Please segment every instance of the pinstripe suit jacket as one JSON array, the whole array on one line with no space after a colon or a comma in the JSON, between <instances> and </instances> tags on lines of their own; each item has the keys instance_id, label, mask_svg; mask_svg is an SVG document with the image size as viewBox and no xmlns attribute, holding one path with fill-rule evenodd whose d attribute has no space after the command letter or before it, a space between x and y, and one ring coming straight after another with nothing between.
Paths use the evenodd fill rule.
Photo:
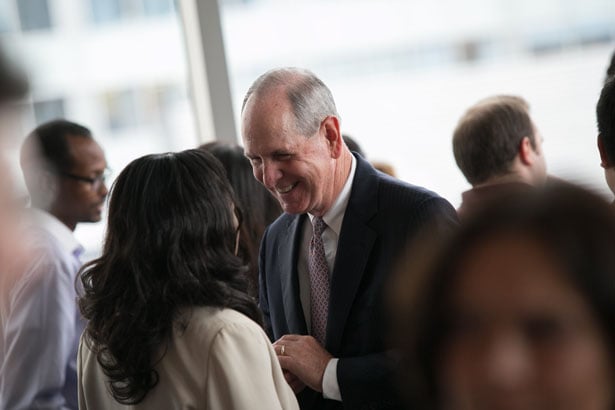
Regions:
<instances>
[{"instance_id":1,"label":"pinstripe suit jacket","mask_svg":"<svg viewBox=\"0 0 615 410\"><path fill-rule=\"evenodd\" d=\"M446 200L425 189L407 184L377 171L361 157L356 156L357 166L350 196L341 227L336 258L331 278L329 310L325 349L339 359L337 375L343 402L325 400L321 394L307 388L298 395L301 409L391 409L399 407L392 378L394 362L391 354L387 352L384 340L386 333L386 317L382 308L383 289L397 256L407 242L428 226L446 230L457 224L456 211ZM275 340L286 334L308 334L304 313L300 302L297 266L302 227L307 215L282 214L266 231L261 244L259 265L260 275L260 304L264 315L266 328L271 339Z\"/></svg>"}]
</instances>

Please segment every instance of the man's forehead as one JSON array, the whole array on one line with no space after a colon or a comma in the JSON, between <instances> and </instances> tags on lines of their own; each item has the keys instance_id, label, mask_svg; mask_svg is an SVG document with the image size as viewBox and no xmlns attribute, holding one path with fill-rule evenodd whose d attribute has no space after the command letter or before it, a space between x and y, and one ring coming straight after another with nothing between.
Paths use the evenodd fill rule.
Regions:
<instances>
[{"instance_id":1,"label":"man's forehead","mask_svg":"<svg viewBox=\"0 0 615 410\"><path fill-rule=\"evenodd\" d=\"M242 119L242 138L244 142L244 147L249 151L257 146L263 148L277 146L284 146L292 143L293 138L297 133L295 116L289 106L275 102L268 104L259 103L260 107L247 107Z\"/></svg>"},{"instance_id":2,"label":"man's forehead","mask_svg":"<svg viewBox=\"0 0 615 410\"><path fill-rule=\"evenodd\" d=\"M84 166L96 168L100 168L102 166L103 170L106 166L106 161L104 153L101 146L91 137L75 136L67 138L73 162L75 166Z\"/></svg>"},{"instance_id":3,"label":"man's forehead","mask_svg":"<svg viewBox=\"0 0 615 410\"><path fill-rule=\"evenodd\" d=\"M244 123L250 123L257 119L270 116L273 117L284 115L284 113L292 111L290 102L287 97L285 92L281 90L272 90L263 93L253 94L248 100L242 114L242 120Z\"/></svg>"},{"instance_id":4,"label":"man's forehead","mask_svg":"<svg viewBox=\"0 0 615 410\"><path fill-rule=\"evenodd\" d=\"M250 135L246 138L244 138L244 148L246 156L250 157L257 156L269 156L283 152L291 151L297 144L297 140L290 134L282 132L273 132L262 135Z\"/></svg>"}]
</instances>

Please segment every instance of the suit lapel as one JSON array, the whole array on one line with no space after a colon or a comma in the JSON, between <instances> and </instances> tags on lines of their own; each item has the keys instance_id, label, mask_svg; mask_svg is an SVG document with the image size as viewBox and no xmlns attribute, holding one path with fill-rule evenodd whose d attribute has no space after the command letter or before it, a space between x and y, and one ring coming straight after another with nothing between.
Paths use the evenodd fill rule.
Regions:
<instances>
[{"instance_id":1,"label":"suit lapel","mask_svg":"<svg viewBox=\"0 0 615 410\"><path fill-rule=\"evenodd\" d=\"M306 215L301 215L292 219L287 228L285 234L280 243L278 250L278 256L281 282L281 286L283 294L283 304L289 332L293 334L307 334L307 327L303 310L300 299L298 272L297 268L300 242L301 242L301 229Z\"/></svg>"},{"instance_id":2,"label":"suit lapel","mask_svg":"<svg viewBox=\"0 0 615 410\"><path fill-rule=\"evenodd\" d=\"M346 322L356 294L360 284L374 243L378 234L369 226L369 222L377 211L377 197L378 183L377 176L373 168L362 159L357 157L357 165L351 193L342 224L334 268L331 282L329 311L327 325L327 339L326 344L327 350L334 354L339 351Z\"/></svg>"}]
</instances>

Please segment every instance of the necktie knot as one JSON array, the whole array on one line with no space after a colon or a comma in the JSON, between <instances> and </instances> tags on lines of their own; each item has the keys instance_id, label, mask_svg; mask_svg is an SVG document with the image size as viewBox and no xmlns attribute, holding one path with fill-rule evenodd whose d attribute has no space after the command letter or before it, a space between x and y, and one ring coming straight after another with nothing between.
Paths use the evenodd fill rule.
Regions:
<instances>
[{"instance_id":1,"label":"necktie knot","mask_svg":"<svg viewBox=\"0 0 615 410\"><path fill-rule=\"evenodd\" d=\"M315 236L319 236L320 237L326 228L327 226L323 219L320 217L314 217L312 221L314 233Z\"/></svg>"}]
</instances>

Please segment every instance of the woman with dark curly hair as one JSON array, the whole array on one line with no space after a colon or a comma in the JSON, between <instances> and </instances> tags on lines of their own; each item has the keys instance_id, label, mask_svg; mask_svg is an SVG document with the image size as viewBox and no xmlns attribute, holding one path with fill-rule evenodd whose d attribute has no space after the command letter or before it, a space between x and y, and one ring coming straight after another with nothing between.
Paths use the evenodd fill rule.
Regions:
<instances>
[{"instance_id":1,"label":"woman with dark curly hair","mask_svg":"<svg viewBox=\"0 0 615 410\"><path fill-rule=\"evenodd\" d=\"M79 356L79 408L84 409L298 409L294 394L286 382L274 351L260 324L260 313L254 301L246 293L245 267L236 255L241 212L234 205L234 196L220 163L209 154L199 150L188 150L183 152L144 156L134 161L125 168L114 183L109 204L107 232L102 256L88 264L82 269L82 281L85 292L79 303L82 313L89 322L81 341Z\"/></svg>"},{"instance_id":2,"label":"woman with dark curly hair","mask_svg":"<svg viewBox=\"0 0 615 410\"><path fill-rule=\"evenodd\" d=\"M431 254L432 261L424 264L419 257L410 257L395 288L397 299L396 312L401 312L398 328L403 331L405 383L402 389L409 394L411 409L481 410L485 409L552 410L615 410L615 213L606 201L579 188L555 183L543 191L531 192L490 205L467 220L454 237Z\"/></svg>"},{"instance_id":3,"label":"woman with dark curly hair","mask_svg":"<svg viewBox=\"0 0 615 410\"><path fill-rule=\"evenodd\" d=\"M266 227L278 218L282 212L279 202L268 192L266 188L254 178L251 163L245 155L242 147L216 141L199 146L199 148L213 154L222 164L226 171L227 176L236 196L236 200L243 211L242 225L240 229L239 250L238 254L243 258L248 267L248 293L258 300L258 256L260 243Z\"/></svg>"}]
</instances>

